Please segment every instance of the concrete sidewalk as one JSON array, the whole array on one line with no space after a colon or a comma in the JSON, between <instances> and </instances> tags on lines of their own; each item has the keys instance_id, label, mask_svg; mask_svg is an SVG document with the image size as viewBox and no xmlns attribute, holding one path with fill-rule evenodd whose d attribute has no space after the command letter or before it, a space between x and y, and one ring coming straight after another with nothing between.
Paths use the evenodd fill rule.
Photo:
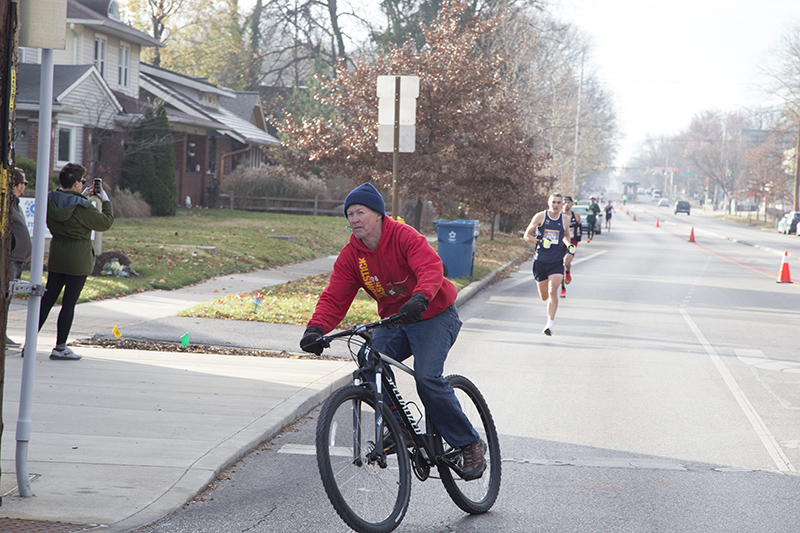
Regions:
<instances>
[{"instance_id":1,"label":"concrete sidewalk","mask_svg":"<svg viewBox=\"0 0 800 533\"><path fill-rule=\"evenodd\" d=\"M16 429L22 372L20 350L8 350L6 359L0 489L3 498L0 521L10 518L104 525L103 531L125 532L169 514L197 494L224 468L276 434L298 416L312 409L348 378L353 369L348 361L229 356L166 352L151 352L80 347L81 362L53 361L48 358L55 338L56 306L39 336L30 442L27 460L34 497L24 499L16 494ZM330 271L335 258L330 257L277 269L222 277L176 291L156 291L78 305L70 340L110 335L116 325L125 338L178 342L185 332L193 343L297 351L303 327L174 317L176 312L226 294L238 293ZM27 313L26 302L15 302L9 317L8 336L23 340Z\"/></svg>"},{"instance_id":2,"label":"concrete sidewalk","mask_svg":"<svg viewBox=\"0 0 800 533\"><path fill-rule=\"evenodd\" d=\"M285 426L323 401L332 391L346 383L354 368L350 361L254 357L76 347L83 358L80 362L50 360L58 308L54 308L38 339L31 434L27 460L33 498L18 496L15 476L16 431L23 363L19 349L7 351L3 408L4 431L0 445L0 496L0 531L31 531L17 520L51 521L77 525L60 531L85 531L89 524L111 533L125 533L174 511L203 490L225 468L280 432ZM176 342L187 332L191 343L297 352L303 327L173 316L179 311L226 294L250 292L263 287L331 271L334 256L273 270L222 277L176 291L156 291L78 305L70 340L110 335L116 325L124 338ZM9 316L8 335L14 340L23 340L27 310L25 302L16 301ZM494 274L462 290L456 304L463 303L490 281ZM342 345L331 355L346 355Z\"/></svg>"}]
</instances>

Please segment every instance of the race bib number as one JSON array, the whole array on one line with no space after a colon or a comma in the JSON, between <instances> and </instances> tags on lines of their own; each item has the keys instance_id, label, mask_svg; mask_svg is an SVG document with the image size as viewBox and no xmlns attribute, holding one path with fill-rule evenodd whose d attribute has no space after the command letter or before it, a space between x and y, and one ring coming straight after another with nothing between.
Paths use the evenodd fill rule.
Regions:
<instances>
[{"instance_id":1,"label":"race bib number","mask_svg":"<svg viewBox=\"0 0 800 533\"><path fill-rule=\"evenodd\" d=\"M555 242L559 241L559 230L545 229L543 235L544 239L549 240L555 243Z\"/></svg>"}]
</instances>

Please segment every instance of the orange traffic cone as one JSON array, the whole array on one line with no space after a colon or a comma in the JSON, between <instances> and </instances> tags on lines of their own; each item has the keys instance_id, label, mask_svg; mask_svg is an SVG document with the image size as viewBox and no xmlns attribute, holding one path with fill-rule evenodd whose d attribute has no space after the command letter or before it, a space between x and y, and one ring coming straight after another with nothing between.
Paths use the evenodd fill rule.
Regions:
<instances>
[{"instance_id":1,"label":"orange traffic cone","mask_svg":"<svg viewBox=\"0 0 800 533\"><path fill-rule=\"evenodd\" d=\"M655 227L658 227L656 228L660 227L659 223L659 220L657 217Z\"/></svg>"},{"instance_id":2,"label":"orange traffic cone","mask_svg":"<svg viewBox=\"0 0 800 533\"><path fill-rule=\"evenodd\" d=\"M788 251L785 251L781 266L780 275L777 281L779 283L792 283L788 262Z\"/></svg>"},{"instance_id":3,"label":"orange traffic cone","mask_svg":"<svg viewBox=\"0 0 800 533\"><path fill-rule=\"evenodd\" d=\"M634 213L633 217L633 221L636 221L636 214Z\"/></svg>"},{"instance_id":4,"label":"orange traffic cone","mask_svg":"<svg viewBox=\"0 0 800 533\"><path fill-rule=\"evenodd\" d=\"M692 226L690 235L688 243L689 242L695 242L694 230Z\"/></svg>"},{"instance_id":5,"label":"orange traffic cone","mask_svg":"<svg viewBox=\"0 0 800 533\"><path fill-rule=\"evenodd\" d=\"M626 210L626 215L630 216L628 215L630 215L630 211L628 210Z\"/></svg>"}]
</instances>

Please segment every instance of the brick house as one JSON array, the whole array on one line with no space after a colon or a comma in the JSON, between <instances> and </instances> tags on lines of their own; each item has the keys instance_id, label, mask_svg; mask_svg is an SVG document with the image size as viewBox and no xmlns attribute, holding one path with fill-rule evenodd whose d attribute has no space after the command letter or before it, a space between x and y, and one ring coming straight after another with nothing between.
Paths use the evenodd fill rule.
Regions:
<instances>
[{"instance_id":1,"label":"brick house","mask_svg":"<svg viewBox=\"0 0 800 533\"><path fill-rule=\"evenodd\" d=\"M263 148L279 141L268 134L257 93L238 92L143 63L139 59L142 48L154 46L163 47L163 43L120 21L117 0L67 0L66 48L54 51L54 83L50 170L55 173L68 161L81 163L89 169L91 177L101 177L111 191L118 184L122 169L126 135L141 117L146 107L158 102L165 105L174 138L178 200L181 206L188 195L194 205L207 205L207 192L237 165L259 166L263 159ZM20 48L14 148L16 155L37 160L40 66L41 57L38 49Z\"/></svg>"}]
</instances>

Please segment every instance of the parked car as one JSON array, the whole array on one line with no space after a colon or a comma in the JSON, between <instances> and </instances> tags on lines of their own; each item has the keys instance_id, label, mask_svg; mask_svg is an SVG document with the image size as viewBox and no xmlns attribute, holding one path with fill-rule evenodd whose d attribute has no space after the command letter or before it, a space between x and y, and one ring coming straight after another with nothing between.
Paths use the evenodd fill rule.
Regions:
<instances>
[{"instance_id":1,"label":"parked car","mask_svg":"<svg viewBox=\"0 0 800 533\"><path fill-rule=\"evenodd\" d=\"M581 234L583 235L587 234L588 230L587 214L588 214L588 205L574 205L571 210L581 216ZM603 222L603 216L602 212L597 215L594 231L595 234L601 234L602 230Z\"/></svg>"},{"instance_id":2,"label":"parked car","mask_svg":"<svg viewBox=\"0 0 800 533\"><path fill-rule=\"evenodd\" d=\"M690 203L687 201L678 201L675 205L675 214L682 212L687 213L685 214L690 215L691 207Z\"/></svg>"},{"instance_id":3,"label":"parked car","mask_svg":"<svg viewBox=\"0 0 800 533\"><path fill-rule=\"evenodd\" d=\"M657 206L660 207L669 207L669 202L666 198L662 198L660 199L659 200Z\"/></svg>"},{"instance_id":4,"label":"parked car","mask_svg":"<svg viewBox=\"0 0 800 533\"><path fill-rule=\"evenodd\" d=\"M798 231L798 222L800 222L800 211L792 211L787 213L779 220L777 229L779 233L788 234L796 234Z\"/></svg>"}]
</instances>

